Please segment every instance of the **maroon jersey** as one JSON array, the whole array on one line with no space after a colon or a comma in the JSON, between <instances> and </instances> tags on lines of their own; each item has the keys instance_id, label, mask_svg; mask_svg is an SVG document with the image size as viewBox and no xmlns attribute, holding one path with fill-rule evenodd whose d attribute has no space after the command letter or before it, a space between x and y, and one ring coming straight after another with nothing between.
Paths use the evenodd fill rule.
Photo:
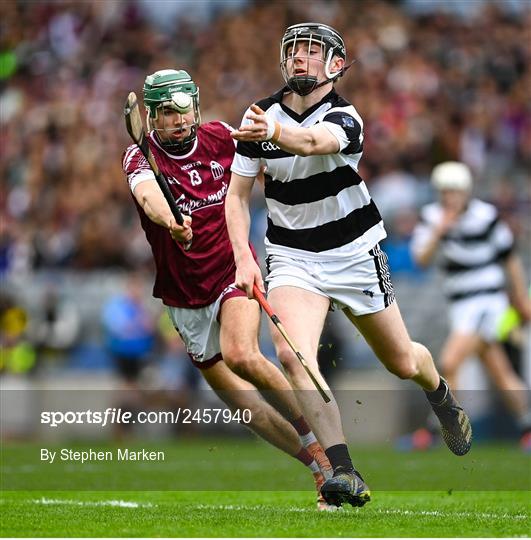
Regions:
<instances>
[{"instance_id":1,"label":"maroon jersey","mask_svg":"<svg viewBox=\"0 0 531 540\"><path fill-rule=\"evenodd\" d=\"M214 302L226 286L234 282L236 267L225 221L224 209L226 196L230 180L230 168L235 151L235 145L227 125L221 122L210 122L200 126L197 131L197 137L191 150L182 155L167 153L151 133L149 137L149 144L160 170L168 181L170 189L182 213L192 216L193 242L191 250L185 252L181 244L175 243L167 229L152 222L135 200L142 226L152 250L156 266L156 277L153 294L169 306L185 308L200 308ZM123 165L131 190L141 181L154 176L147 162L136 145L131 145L124 154Z\"/></svg>"}]
</instances>

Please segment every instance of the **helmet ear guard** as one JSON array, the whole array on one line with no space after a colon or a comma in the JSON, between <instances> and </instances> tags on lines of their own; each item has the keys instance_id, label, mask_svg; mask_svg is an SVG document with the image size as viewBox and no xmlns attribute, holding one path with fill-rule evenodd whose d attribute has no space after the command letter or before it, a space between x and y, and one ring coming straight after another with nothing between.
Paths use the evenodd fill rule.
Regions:
<instances>
[{"instance_id":1,"label":"helmet ear guard","mask_svg":"<svg viewBox=\"0 0 531 540\"><path fill-rule=\"evenodd\" d=\"M307 95L318 87L335 80L343 75L346 68L343 68L337 72L331 73L330 68L333 57L337 55L346 61L346 49L341 35L330 26L316 23L303 23L291 26L285 32L280 45L280 62L282 75L288 87L294 92L302 96ZM295 75L289 76L287 69L287 61L294 58L296 44L301 41L308 41L308 51L313 44L318 44L321 48L325 71L326 81L318 82L317 77L309 75L299 76ZM288 52L290 46L292 50L290 56Z\"/></svg>"}]
</instances>

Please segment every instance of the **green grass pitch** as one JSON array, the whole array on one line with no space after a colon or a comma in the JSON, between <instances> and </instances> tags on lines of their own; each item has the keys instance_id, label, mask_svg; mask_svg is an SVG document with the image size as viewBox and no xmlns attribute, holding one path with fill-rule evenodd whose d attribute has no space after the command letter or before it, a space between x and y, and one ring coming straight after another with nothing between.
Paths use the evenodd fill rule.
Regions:
<instances>
[{"instance_id":1,"label":"green grass pitch","mask_svg":"<svg viewBox=\"0 0 531 540\"><path fill-rule=\"evenodd\" d=\"M468 457L456 458L443 448L425 453L400 454L387 446L352 448L356 462L372 489L372 501L361 509L347 507L336 513L317 513L310 475L301 465L260 442L248 438L235 440L202 439L143 445L166 451L166 463L91 464L38 464L40 444L4 444L1 453L0 523L2 536L15 537L160 537L487 537L528 536L531 530L529 489L531 471L529 458L514 445L476 446ZM109 445L93 444L92 448L105 449ZM130 448L142 446L137 443L121 444Z\"/></svg>"}]
</instances>

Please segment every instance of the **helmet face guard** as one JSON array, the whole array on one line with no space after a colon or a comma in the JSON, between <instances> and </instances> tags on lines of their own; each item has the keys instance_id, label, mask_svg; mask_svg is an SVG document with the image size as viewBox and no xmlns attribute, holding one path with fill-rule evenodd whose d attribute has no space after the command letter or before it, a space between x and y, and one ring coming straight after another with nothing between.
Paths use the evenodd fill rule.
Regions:
<instances>
[{"instance_id":1,"label":"helmet face guard","mask_svg":"<svg viewBox=\"0 0 531 540\"><path fill-rule=\"evenodd\" d=\"M342 38L338 32L331 27L323 24L313 23L303 23L291 26L287 29L281 41L280 48L280 64L283 77L288 87L294 92L302 96L308 95L319 86L328 82L335 80L343 75L344 69L334 73L330 73L330 64L335 55L346 60L346 49ZM319 82L316 75L309 75L309 63L310 59L309 52L312 45L321 47L321 60L324 64L326 80ZM305 75L298 75L294 72L289 76L287 65L289 61L295 70L295 58L297 47L300 42L307 42L308 55L306 59Z\"/></svg>"},{"instance_id":2,"label":"helmet face guard","mask_svg":"<svg viewBox=\"0 0 531 540\"><path fill-rule=\"evenodd\" d=\"M144 84L143 93L147 114L148 126L155 131L161 144L167 149L180 151L185 150L191 146L197 136L197 129L201 122L199 104L199 89L185 70L162 70L146 77ZM165 120L164 110L168 108L183 115L193 110L194 114L194 122L185 126L190 128L190 134L181 139L165 140L160 136L159 132L169 134L181 131L183 128L176 128L165 124L161 127L155 127L154 120L158 120L160 113Z\"/></svg>"}]
</instances>

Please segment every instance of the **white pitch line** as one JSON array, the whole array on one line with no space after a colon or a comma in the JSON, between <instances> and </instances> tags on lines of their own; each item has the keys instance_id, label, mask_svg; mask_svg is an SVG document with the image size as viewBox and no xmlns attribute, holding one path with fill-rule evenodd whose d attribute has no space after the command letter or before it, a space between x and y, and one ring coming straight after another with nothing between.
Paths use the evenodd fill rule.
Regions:
<instances>
[{"instance_id":1,"label":"white pitch line","mask_svg":"<svg viewBox=\"0 0 531 540\"><path fill-rule=\"evenodd\" d=\"M13 473L31 473L39 469L35 466L29 465L23 465L21 466L6 466L2 467L2 473L6 474Z\"/></svg>"},{"instance_id":2,"label":"white pitch line","mask_svg":"<svg viewBox=\"0 0 531 540\"><path fill-rule=\"evenodd\" d=\"M39 499L35 499L28 501L35 504L52 505L64 505L79 506L98 507L105 506L125 508L151 508L155 506L150 503L139 503L130 501L118 500L94 501L83 501L67 499L50 499L43 497Z\"/></svg>"},{"instance_id":3,"label":"white pitch line","mask_svg":"<svg viewBox=\"0 0 531 540\"><path fill-rule=\"evenodd\" d=\"M526 520L531 517L527 515L517 514L514 515L506 513L502 514L490 513L458 512L424 511L402 510L399 509L391 510L375 509L378 514L392 514L416 517L421 516L447 518L471 518L494 519L507 519ZM270 510L276 508L263 505L256 505L252 506L242 505L209 505L201 504L197 506L198 509L229 510ZM315 513L317 510L310 508L303 508L291 507L284 510L290 512L308 512Z\"/></svg>"},{"instance_id":4,"label":"white pitch line","mask_svg":"<svg viewBox=\"0 0 531 540\"><path fill-rule=\"evenodd\" d=\"M198 505L194 505L194 507L200 510L234 510L238 511L242 510L247 511L270 510L276 510L277 508L265 505L240 505L236 504L220 505L222 504L216 505L200 504ZM294 512L308 512L315 513L315 509L307 508L290 507L283 509L283 511Z\"/></svg>"},{"instance_id":5,"label":"white pitch line","mask_svg":"<svg viewBox=\"0 0 531 540\"><path fill-rule=\"evenodd\" d=\"M512 519L523 520L528 519L531 516L519 514L513 515L505 513L503 514L488 513L460 512L425 511L399 510L401 509L387 510L378 509L377 512L381 514L393 514L415 516L430 516L448 518L454 517L459 518L472 518L495 519Z\"/></svg>"},{"instance_id":6,"label":"white pitch line","mask_svg":"<svg viewBox=\"0 0 531 540\"><path fill-rule=\"evenodd\" d=\"M498 519L529 520L530 516L523 514L511 514L505 513L501 514L480 512L476 513L472 512L419 511L394 509L394 510L375 509L378 514L411 516L414 517L423 516L445 518L465 518ZM139 503L131 501L118 500L96 501L83 501L67 499L50 499L43 497L39 499L35 499L28 501L35 504L54 505L63 505L97 507L105 506L127 508L152 508L157 506L150 503ZM200 504L194 505L196 509L213 510L234 510L238 511L242 510L246 511L261 510L275 510L275 507L264 505L237 505L239 504L217 505ZM310 508L289 507L282 510L294 513L315 513L316 509Z\"/></svg>"}]
</instances>

